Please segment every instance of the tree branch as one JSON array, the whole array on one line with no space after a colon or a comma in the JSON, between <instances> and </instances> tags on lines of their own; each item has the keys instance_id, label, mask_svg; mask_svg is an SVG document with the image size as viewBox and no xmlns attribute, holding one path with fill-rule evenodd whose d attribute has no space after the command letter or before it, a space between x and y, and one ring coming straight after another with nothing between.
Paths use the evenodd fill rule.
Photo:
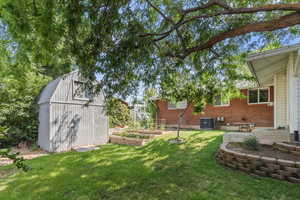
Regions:
<instances>
[{"instance_id":1,"label":"tree branch","mask_svg":"<svg viewBox=\"0 0 300 200\"><path fill-rule=\"evenodd\" d=\"M247 8L238 8L227 10L209 14L200 15L189 18L182 22L182 25L186 23L197 19L204 18L209 18L218 16L223 15L243 14L248 14L260 12L280 11L293 11L300 12L300 3L296 3L298 4L272 4L259 7Z\"/></svg>"},{"instance_id":2,"label":"tree branch","mask_svg":"<svg viewBox=\"0 0 300 200\"><path fill-rule=\"evenodd\" d=\"M150 2L150 0L145 0L150 6L151 7L155 10L167 21L172 22L170 23L175 24L175 22L169 17L164 14L160 9Z\"/></svg>"},{"instance_id":3,"label":"tree branch","mask_svg":"<svg viewBox=\"0 0 300 200\"><path fill-rule=\"evenodd\" d=\"M182 11L183 14L186 14L197 11L209 8L216 5L217 6L219 6L225 9L231 9L231 7L227 5L224 1L218 0L210 0L209 2L203 5L193 8L187 9Z\"/></svg>"},{"instance_id":4,"label":"tree branch","mask_svg":"<svg viewBox=\"0 0 300 200\"><path fill-rule=\"evenodd\" d=\"M184 58L194 52L204 50L210 48L217 43L229 38L231 38L249 33L256 32L274 31L275 30L284 28L289 27L300 24L300 13L294 13L292 14L286 15L281 17L277 19L245 25L245 26L221 33L215 36L205 43L186 49L186 51L182 54L174 55L173 53L173 56L181 58Z\"/></svg>"},{"instance_id":5,"label":"tree branch","mask_svg":"<svg viewBox=\"0 0 300 200\"><path fill-rule=\"evenodd\" d=\"M295 3L297 4L271 4L259 7L247 8L231 8L228 10L226 10L214 13L195 16L189 18L185 20L184 19L186 15L187 14L183 14L180 20L172 26L169 30L162 33L147 33L139 35L142 37L146 37L159 36L158 38L154 39L154 41L158 41L163 39L170 35L173 31L177 29L181 26L185 24L193 21L199 19L209 18L218 16L223 15L245 14L248 14L260 12L281 11L293 11L300 12L300 3ZM211 2L205 5L207 6L202 6L201 8L203 9L209 7L208 4L211 6L214 1L209 1ZM195 8L194 8L195 11L197 9ZM198 7L199 11L200 7ZM193 11L188 11L191 12Z\"/></svg>"}]
</instances>

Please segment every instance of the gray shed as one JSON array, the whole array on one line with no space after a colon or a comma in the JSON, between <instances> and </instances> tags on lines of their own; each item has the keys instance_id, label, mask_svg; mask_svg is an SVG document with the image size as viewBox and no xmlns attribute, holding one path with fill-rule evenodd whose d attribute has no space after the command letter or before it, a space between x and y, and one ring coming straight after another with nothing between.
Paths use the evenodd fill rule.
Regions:
<instances>
[{"instance_id":1,"label":"gray shed","mask_svg":"<svg viewBox=\"0 0 300 200\"><path fill-rule=\"evenodd\" d=\"M50 152L58 152L67 151L73 148L84 146L102 145L108 142L108 118L104 110L104 98L103 94L92 96L84 86L85 82L78 71L75 71L58 78L47 85L42 92L38 103L39 105L39 116L38 145L43 149Z\"/></svg>"}]
</instances>

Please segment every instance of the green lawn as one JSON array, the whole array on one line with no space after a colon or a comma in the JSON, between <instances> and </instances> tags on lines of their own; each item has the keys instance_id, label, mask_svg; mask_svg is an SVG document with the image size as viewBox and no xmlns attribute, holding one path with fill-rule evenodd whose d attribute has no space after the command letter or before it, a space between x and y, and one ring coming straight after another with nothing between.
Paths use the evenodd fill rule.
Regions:
<instances>
[{"instance_id":1,"label":"green lawn","mask_svg":"<svg viewBox=\"0 0 300 200\"><path fill-rule=\"evenodd\" d=\"M176 135L167 135L154 141L143 147L136 147L116 145L106 145L97 151L82 153L73 152L51 155L35 159L27 162L34 169L27 173L20 172L0 180L0 199L7 200L47 199L60 200L66 199L83 200L97 200L101 199L110 200L119 200L123 199L134 200L158 199L167 200L183 199L199 200L203 199L254 200L265 199L282 200L289 199L293 200L300 199L300 185L292 184L267 178L254 178L243 173L228 169L216 163L214 156L222 140L222 131L187 131L182 134L187 141L184 145L168 144L167 139ZM11 170L11 166L0 168L2 172Z\"/></svg>"}]
</instances>

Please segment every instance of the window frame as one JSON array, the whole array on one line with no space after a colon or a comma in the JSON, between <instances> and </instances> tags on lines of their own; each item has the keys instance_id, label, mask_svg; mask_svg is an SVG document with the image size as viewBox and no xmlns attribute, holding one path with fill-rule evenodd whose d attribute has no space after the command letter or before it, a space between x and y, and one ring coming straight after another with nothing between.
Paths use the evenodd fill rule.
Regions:
<instances>
[{"instance_id":1,"label":"window frame","mask_svg":"<svg viewBox=\"0 0 300 200\"><path fill-rule=\"evenodd\" d=\"M231 101L229 99L227 104L222 104L222 96L224 95L220 94L222 95L217 95L220 96L221 99L220 103L221 101L221 105L216 105L214 101L213 105L215 107L229 107L231 105Z\"/></svg>"},{"instance_id":2,"label":"window frame","mask_svg":"<svg viewBox=\"0 0 300 200\"><path fill-rule=\"evenodd\" d=\"M252 105L265 104L269 104L270 102L270 87L262 87L264 88L260 88L248 89L247 94L247 101L248 105ZM249 97L250 91L254 91L255 89L258 93L257 98L257 102L255 103L250 103L249 100L250 100ZM260 102L260 90L267 90L268 92L268 101L266 102Z\"/></svg>"},{"instance_id":3,"label":"window frame","mask_svg":"<svg viewBox=\"0 0 300 200\"><path fill-rule=\"evenodd\" d=\"M85 98L76 97L75 93L76 91L74 90L76 90L75 86L75 82L82 83L83 85L87 82L84 81L74 80L72 82L72 94L73 100L88 101L89 101L93 98L87 98L83 97Z\"/></svg>"},{"instance_id":4,"label":"window frame","mask_svg":"<svg viewBox=\"0 0 300 200\"><path fill-rule=\"evenodd\" d=\"M170 104L173 104L171 102L167 102L167 106L168 110L183 110L187 108L188 106L188 104L186 100L182 101L176 102L177 103L175 104L176 106L175 108L172 108L171 109ZM185 103L185 107L184 108L182 107L177 107L177 105L176 105L177 104L182 103L184 102Z\"/></svg>"}]
</instances>

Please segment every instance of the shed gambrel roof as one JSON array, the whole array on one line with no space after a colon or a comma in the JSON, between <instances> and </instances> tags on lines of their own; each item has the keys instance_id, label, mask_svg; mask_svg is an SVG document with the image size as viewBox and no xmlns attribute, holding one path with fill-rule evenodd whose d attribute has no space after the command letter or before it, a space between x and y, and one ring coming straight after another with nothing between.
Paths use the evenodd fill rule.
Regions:
<instances>
[{"instance_id":1,"label":"shed gambrel roof","mask_svg":"<svg viewBox=\"0 0 300 200\"><path fill-rule=\"evenodd\" d=\"M40 96L38 103L40 106L40 104L49 103L51 101L51 97L52 97L57 87L61 80L68 76L72 74L80 72L78 71L80 70L75 70L61 76L54 80L49 83L48 84L43 90Z\"/></svg>"},{"instance_id":2,"label":"shed gambrel roof","mask_svg":"<svg viewBox=\"0 0 300 200\"><path fill-rule=\"evenodd\" d=\"M55 91L62 77L60 77L56 79L49 83L43 90L40 96L38 103L39 104L49 103L51 99L51 98Z\"/></svg>"}]
</instances>

